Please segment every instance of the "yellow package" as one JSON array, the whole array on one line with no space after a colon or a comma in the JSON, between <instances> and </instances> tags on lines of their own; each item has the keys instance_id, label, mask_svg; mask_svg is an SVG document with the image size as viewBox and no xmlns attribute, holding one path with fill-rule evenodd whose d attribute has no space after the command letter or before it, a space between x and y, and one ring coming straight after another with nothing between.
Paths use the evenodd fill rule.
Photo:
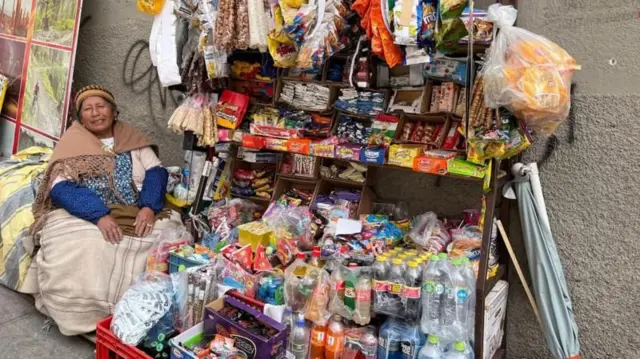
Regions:
<instances>
[{"instance_id":1,"label":"yellow package","mask_svg":"<svg viewBox=\"0 0 640 359\"><path fill-rule=\"evenodd\" d=\"M254 221L238 226L239 234L238 232L240 246L251 245L254 252L260 244L266 247L269 243L272 234L272 230L264 222L258 221Z\"/></svg>"},{"instance_id":2,"label":"yellow package","mask_svg":"<svg viewBox=\"0 0 640 359\"><path fill-rule=\"evenodd\" d=\"M412 168L414 163L414 159L422 154L426 146L420 145L395 144L390 146L389 151L388 162L389 164L404 167Z\"/></svg>"},{"instance_id":3,"label":"yellow package","mask_svg":"<svg viewBox=\"0 0 640 359\"><path fill-rule=\"evenodd\" d=\"M2 110L4 101L8 87L9 87L9 79L6 77L0 74L0 110Z\"/></svg>"},{"instance_id":4,"label":"yellow package","mask_svg":"<svg viewBox=\"0 0 640 359\"><path fill-rule=\"evenodd\" d=\"M160 14L165 3L165 0L137 0L137 7L139 11L152 15L156 15Z\"/></svg>"}]
</instances>

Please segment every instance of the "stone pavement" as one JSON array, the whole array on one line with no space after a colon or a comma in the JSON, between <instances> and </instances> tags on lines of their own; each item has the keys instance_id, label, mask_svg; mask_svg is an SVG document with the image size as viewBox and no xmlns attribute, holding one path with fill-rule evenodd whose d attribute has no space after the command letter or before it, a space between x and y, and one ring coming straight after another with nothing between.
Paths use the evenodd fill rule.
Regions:
<instances>
[{"instance_id":1,"label":"stone pavement","mask_svg":"<svg viewBox=\"0 0 640 359\"><path fill-rule=\"evenodd\" d=\"M46 318L35 309L32 298L12 291L0 285L0 358L13 358L56 359L60 358L73 359L87 359L94 358L94 345L81 337L67 337L62 335L54 325L48 332L42 329Z\"/></svg>"}]
</instances>

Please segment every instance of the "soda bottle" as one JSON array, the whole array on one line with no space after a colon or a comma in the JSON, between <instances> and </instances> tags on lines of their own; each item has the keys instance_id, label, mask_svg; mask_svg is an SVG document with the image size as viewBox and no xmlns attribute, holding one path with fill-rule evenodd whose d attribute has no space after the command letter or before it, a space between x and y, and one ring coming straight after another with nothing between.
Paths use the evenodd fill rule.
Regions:
<instances>
[{"instance_id":1,"label":"soda bottle","mask_svg":"<svg viewBox=\"0 0 640 359\"><path fill-rule=\"evenodd\" d=\"M344 304L350 314L355 310L356 306L356 285L357 279L356 272L357 264L351 263L345 273L344 288Z\"/></svg>"},{"instance_id":2,"label":"soda bottle","mask_svg":"<svg viewBox=\"0 0 640 359\"><path fill-rule=\"evenodd\" d=\"M374 311L379 311L384 304L387 299L388 291L388 275L389 269L387 264L389 259L385 256L378 256L375 262L372 267L372 274L373 278L372 282L373 294L373 301Z\"/></svg>"},{"instance_id":3,"label":"soda bottle","mask_svg":"<svg viewBox=\"0 0 640 359\"><path fill-rule=\"evenodd\" d=\"M365 359L376 359L377 355L377 339L375 333L375 328L371 327L367 327L364 333L360 336L361 351Z\"/></svg>"},{"instance_id":4,"label":"soda bottle","mask_svg":"<svg viewBox=\"0 0 640 359\"><path fill-rule=\"evenodd\" d=\"M396 258L392 260L392 265L389 271L389 294L387 304L384 311L390 315L399 316L404 316L404 308L402 295L405 282L404 273L405 272L402 259Z\"/></svg>"},{"instance_id":5,"label":"soda bottle","mask_svg":"<svg viewBox=\"0 0 640 359\"><path fill-rule=\"evenodd\" d=\"M340 359L343 351L345 338L345 334L344 327L342 322L342 318L338 315L333 315L327 329L327 339L325 347L325 359Z\"/></svg>"},{"instance_id":6,"label":"soda bottle","mask_svg":"<svg viewBox=\"0 0 640 359\"><path fill-rule=\"evenodd\" d=\"M353 321L360 325L365 325L369 323L371 319L371 281L369 272L361 270L357 279L355 288L356 296L355 309L353 313Z\"/></svg>"},{"instance_id":7,"label":"soda bottle","mask_svg":"<svg viewBox=\"0 0 640 359\"><path fill-rule=\"evenodd\" d=\"M290 336L291 340L291 352L296 359L307 359L307 350L309 341L308 332L306 325L305 320L303 315L298 315L296 319L294 327Z\"/></svg>"},{"instance_id":8,"label":"soda bottle","mask_svg":"<svg viewBox=\"0 0 640 359\"><path fill-rule=\"evenodd\" d=\"M464 341L457 341L452 345L452 350L443 356L444 359L470 359L474 358L473 348Z\"/></svg>"},{"instance_id":9,"label":"soda bottle","mask_svg":"<svg viewBox=\"0 0 640 359\"><path fill-rule=\"evenodd\" d=\"M419 353L418 359L440 359L443 355L442 349L441 349L439 341L439 337L433 335L429 335L427 339L427 343L423 347Z\"/></svg>"},{"instance_id":10,"label":"soda bottle","mask_svg":"<svg viewBox=\"0 0 640 359\"><path fill-rule=\"evenodd\" d=\"M318 246L314 246L312 250L312 256L309 262L309 265L316 266L314 267L322 268L322 264L320 260L321 254L321 248Z\"/></svg>"},{"instance_id":11,"label":"soda bottle","mask_svg":"<svg viewBox=\"0 0 640 359\"><path fill-rule=\"evenodd\" d=\"M412 261L408 263L408 269L406 272L404 280L403 296L405 301L405 317L412 321L420 318L421 304L421 287L422 277L417 261Z\"/></svg>"},{"instance_id":12,"label":"soda bottle","mask_svg":"<svg viewBox=\"0 0 640 359\"><path fill-rule=\"evenodd\" d=\"M310 359L325 359L325 350L326 338L327 324L326 320L319 323L314 323L312 327L311 334Z\"/></svg>"}]
</instances>

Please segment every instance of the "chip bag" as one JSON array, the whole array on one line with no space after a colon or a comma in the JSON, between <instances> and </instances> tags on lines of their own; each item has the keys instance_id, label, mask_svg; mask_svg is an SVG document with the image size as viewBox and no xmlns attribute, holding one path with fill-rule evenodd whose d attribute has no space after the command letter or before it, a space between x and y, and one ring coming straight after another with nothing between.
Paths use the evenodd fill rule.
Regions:
<instances>
[{"instance_id":1,"label":"chip bag","mask_svg":"<svg viewBox=\"0 0 640 359\"><path fill-rule=\"evenodd\" d=\"M495 4L489 7L487 19L495 23L500 29L490 49L483 69L485 102L490 107L495 108L503 106L509 109L520 119L524 121L529 129L544 134L552 134L560 123L567 118L570 107L570 89L573 72L580 69L575 60L563 49L546 38L513 26L517 16L517 10L511 6Z\"/></svg>"},{"instance_id":2,"label":"chip bag","mask_svg":"<svg viewBox=\"0 0 640 359\"><path fill-rule=\"evenodd\" d=\"M137 0L137 9L142 12L152 15L157 15L161 12L165 2L165 0Z\"/></svg>"}]
</instances>

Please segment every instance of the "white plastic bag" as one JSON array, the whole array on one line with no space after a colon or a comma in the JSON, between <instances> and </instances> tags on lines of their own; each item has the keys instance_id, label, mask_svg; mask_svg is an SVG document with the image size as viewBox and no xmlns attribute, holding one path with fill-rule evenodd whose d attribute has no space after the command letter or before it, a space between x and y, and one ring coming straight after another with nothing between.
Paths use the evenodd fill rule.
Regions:
<instances>
[{"instance_id":1,"label":"white plastic bag","mask_svg":"<svg viewBox=\"0 0 640 359\"><path fill-rule=\"evenodd\" d=\"M525 122L530 129L545 134L552 134L560 123L567 118L570 107L570 89L573 72L580 69L575 60L563 49L546 38L514 26L518 11L511 6L494 4L489 7L487 19L495 24L494 29L500 30L488 52L487 60L482 71L486 106L494 108L504 106Z\"/></svg>"},{"instance_id":2,"label":"white plastic bag","mask_svg":"<svg viewBox=\"0 0 640 359\"><path fill-rule=\"evenodd\" d=\"M412 222L412 230L407 235L415 244L427 251L435 254L443 252L451 241L450 235L442 222L438 220L437 215L433 212L428 212L418 216Z\"/></svg>"}]
</instances>

